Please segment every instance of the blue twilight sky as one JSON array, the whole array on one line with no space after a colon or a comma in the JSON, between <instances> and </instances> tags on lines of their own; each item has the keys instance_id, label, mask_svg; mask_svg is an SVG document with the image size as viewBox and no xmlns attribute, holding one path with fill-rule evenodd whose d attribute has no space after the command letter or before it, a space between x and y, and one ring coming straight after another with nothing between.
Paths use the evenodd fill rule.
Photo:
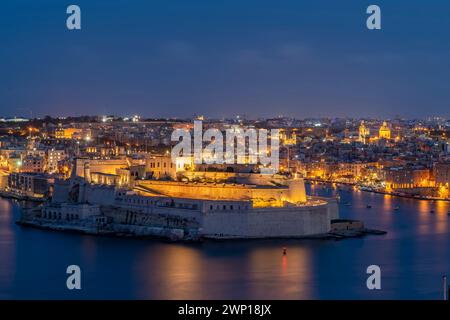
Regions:
<instances>
[{"instance_id":1,"label":"blue twilight sky","mask_svg":"<svg viewBox=\"0 0 450 320\"><path fill-rule=\"evenodd\" d=\"M241 114L252 118L282 115L299 117L320 116L347 116L408 117L441 116L450 117L450 0L382 0L69 0L1 0L0 8L0 116L30 116L99 114L187 117L199 113L213 118ZM66 7L71 4L80 5L82 12L82 31L66 30ZM371 4L380 5L382 12L382 30L369 31L366 27L366 7Z\"/></svg>"}]
</instances>

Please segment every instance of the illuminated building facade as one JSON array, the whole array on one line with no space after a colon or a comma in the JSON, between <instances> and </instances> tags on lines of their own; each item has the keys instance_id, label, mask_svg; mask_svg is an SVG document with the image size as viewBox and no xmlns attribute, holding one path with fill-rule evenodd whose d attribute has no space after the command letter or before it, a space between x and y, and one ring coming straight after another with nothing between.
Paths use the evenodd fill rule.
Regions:
<instances>
[{"instance_id":1,"label":"illuminated building facade","mask_svg":"<svg viewBox=\"0 0 450 320\"><path fill-rule=\"evenodd\" d=\"M427 168L416 166L405 166L401 167L393 167L385 168L385 181L387 190L396 189L407 189L416 188L433 187L434 183L432 182L431 177L430 170Z\"/></svg>"},{"instance_id":2,"label":"illuminated building facade","mask_svg":"<svg viewBox=\"0 0 450 320\"><path fill-rule=\"evenodd\" d=\"M83 132L82 131L81 129L73 128L59 128L55 130L55 138L58 139L72 139L75 134Z\"/></svg>"},{"instance_id":3,"label":"illuminated building facade","mask_svg":"<svg viewBox=\"0 0 450 320\"><path fill-rule=\"evenodd\" d=\"M37 198L41 198L45 196L49 191L49 186L48 179L45 175L34 173L11 173L8 178L8 184L7 189L14 194L22 196Z\"/></svg>"},{"instance_id":4,"label":"illuminated building facade","mask_svg":"<svg viewBox=\"0 0 450 320\"><path fill-rule=\"evenodd\" d=\"M365 144L370 134L370 130L365 124L363 119L359 127L359 141Z\"/></svg>"},{"instance_id":5,"label":"illuminated building facade","mask_svg":"<svg viewBox=\"0 0 450 320\"><path fill-rule=\"evenodd\" d=\"M38 173L43 173L45 170L45 158L38 156L27 155L22 161L22 165L20 170L21 172Z\"/></svg>"},{"instance_id":6,"label":"illuminated building facade","mask_svg":"<svg viewBox=\"0 0 450 320\"><path fill-rule=\"evenodd\" d=\"M385 120L379 130L379 137L380 139L384 139L388 140L391 139L391 130L388 125L386 121Z\"/></svg>"},{"instance_id":7,"label":"illuminated building facade","mask_svg":"<svg viewBox=\"0 0 450 320\"><path fill-rule=\"evenodd\" d=\"M47 170L49 173L53 173L58 171L58 162L64 160L67 156L64 150L59 150L51 149L47 151Z\"/></svg>"},{"instance_id":8,"label":"illuminated building facade","mask_svg":"<svg viewBox=\"0 0 450 320\"><path fill-rule=\"evenodd\" d=\"M440 163L436 163L433 168L436 186L439 187L446 186L444 187L449 187L450 183L450 162L444 162Z\"/></svg>"}]
</instances>

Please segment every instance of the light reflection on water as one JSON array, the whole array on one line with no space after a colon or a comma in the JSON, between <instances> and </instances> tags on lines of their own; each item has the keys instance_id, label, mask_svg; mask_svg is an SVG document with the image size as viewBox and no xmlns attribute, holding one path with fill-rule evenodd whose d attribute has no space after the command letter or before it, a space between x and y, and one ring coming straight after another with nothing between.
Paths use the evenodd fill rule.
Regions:
<instances>
[{"instance_id":1,"label":"light reflection on water","mask_svg":"<svg viewBox=\"0 0 450 320\"><path fill-rule=\"evenodd\" d=\"M387 235L337 241L311 240L265 240L220 242L208 241L198 244L182 244L148 240L138 240L107 238L21 228L13 223L18 216L18 207L8 200L0 199L0 298L21 298L156 299L356 299L439 299L441 295L441 276L445 273L450 274L449 203L421 201L350 190L337 191L317 185L311 193L330 197L338 191L341 197L341 217L360 219L369 227L388 231ZM79 264L82 270L82 290L77 292L66 290L65 285L65 268L71 264ZM382 270L382 291L369 291L366 287L366 267L372 264L379 264ZM287 255L283 255L283 247L287 247Z\"/></svg>"},{"instance_id":2,"label":"light reflection on water","mask_svg":"<svg viewBox=\"0 0 450 320\"><path fill-rule=\"evenodd\" d=\"M203 277L207 274L206 270L202 270L202 261L200 251L194 248L187 246L181 246L169 244L163 247L157 246L156 250L152 247L151 249L143 251L141 256L136 261L136 268L135 270L138 281L144 284L140 289L138 293L140 298L145 299L151 299L153 294L148 288L153 288L160 292L160 299L190 299L193 291L197 295L202 293L202 289L200 285Z\"/></svg>"},{"instance_id":3,"label":"light reflection on water","mask_svg":"<svg viewBox=\"0 0 450 320\"><path fill-rule=\"evenodd\" d=\"M282 248L278 247L262 248L252 251L250 258L250 266L249 275L251 286L249 292L249 296L256 299L263 299L266 294L271 291L274 286L279 288L274 294L274 299L283 299L283 297L298 296L305 298L313 298L307 284L312 276L310 270L311 270L310 251L302 246L297 246L289 249L286 255L282 255ZM276 272L274 277L271 276L274 271Z\"/></svg>"}]
</instances>

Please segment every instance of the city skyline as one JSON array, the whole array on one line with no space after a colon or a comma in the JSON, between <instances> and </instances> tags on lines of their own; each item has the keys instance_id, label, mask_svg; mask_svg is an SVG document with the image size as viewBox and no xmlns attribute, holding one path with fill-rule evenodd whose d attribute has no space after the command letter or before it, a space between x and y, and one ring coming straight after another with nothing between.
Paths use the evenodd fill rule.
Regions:
<instances>
[{"instance_id":1,"label":"city skyline","mask_svg":"<svg viewBox=\"0 0 450 320\"><path fill-rule=\"evenodd\" d=\"M24 113L11 116L0 115L0 122L13 122L17 119L17 122L28 121L46 121L46 119L57 120L63 120L72 119L78 121L83 118L89 118L89 121L93 121L93 118L98 118L97 121L112 121L137 122L149 120L186 121L192 121L198 119L208 122L209 121L234 120L262 121L270 119L288 119L298 121L304 121L321 120L336 121L343 120L362 121L366 120L373 121L422 121L427 122L438 121L447 123L450 119L440 115L426 115L422 117L412 117L396 115L392 117L387 117L375 116L371 117L357 116L334 116L330 115L303 117L292 117L281 114L264 117L253 116L253 117L242 114L238 114L221 117L210 117L204 114L193 114L189 116L181 117L172 116L164 117L151 116L139 114L85 114L77 115L71 114L64 116L53 115L47 114L43 116L27 116Z\"/></svg>"}]
</instances>

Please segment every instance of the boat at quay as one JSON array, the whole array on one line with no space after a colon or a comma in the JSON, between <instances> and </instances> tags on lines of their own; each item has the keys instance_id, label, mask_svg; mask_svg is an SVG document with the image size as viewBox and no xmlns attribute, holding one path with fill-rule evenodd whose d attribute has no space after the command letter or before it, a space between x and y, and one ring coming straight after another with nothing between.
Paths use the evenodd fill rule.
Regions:
<instances>
[{"instance_id":1,"label":"boat at quay","mask_svg":"<svg viewBox=\"0 0 450 320\"><path fill-rule=\"evenodd\" d=\"M439 201L445 201L450 202L450 198L443 198L430 196L426 196L418 194L407 193L403 192L389 191L379 188L369 187L371 186L358 185L357 183L341 182L308 178L304 180L306 183L311 184L317 183L325 185L330 185L330 186L334 185L346 187L351 187L356 188L361 191L368 192L383 194L393 196L420 200Z\"/></svg>"}]
</instances>

